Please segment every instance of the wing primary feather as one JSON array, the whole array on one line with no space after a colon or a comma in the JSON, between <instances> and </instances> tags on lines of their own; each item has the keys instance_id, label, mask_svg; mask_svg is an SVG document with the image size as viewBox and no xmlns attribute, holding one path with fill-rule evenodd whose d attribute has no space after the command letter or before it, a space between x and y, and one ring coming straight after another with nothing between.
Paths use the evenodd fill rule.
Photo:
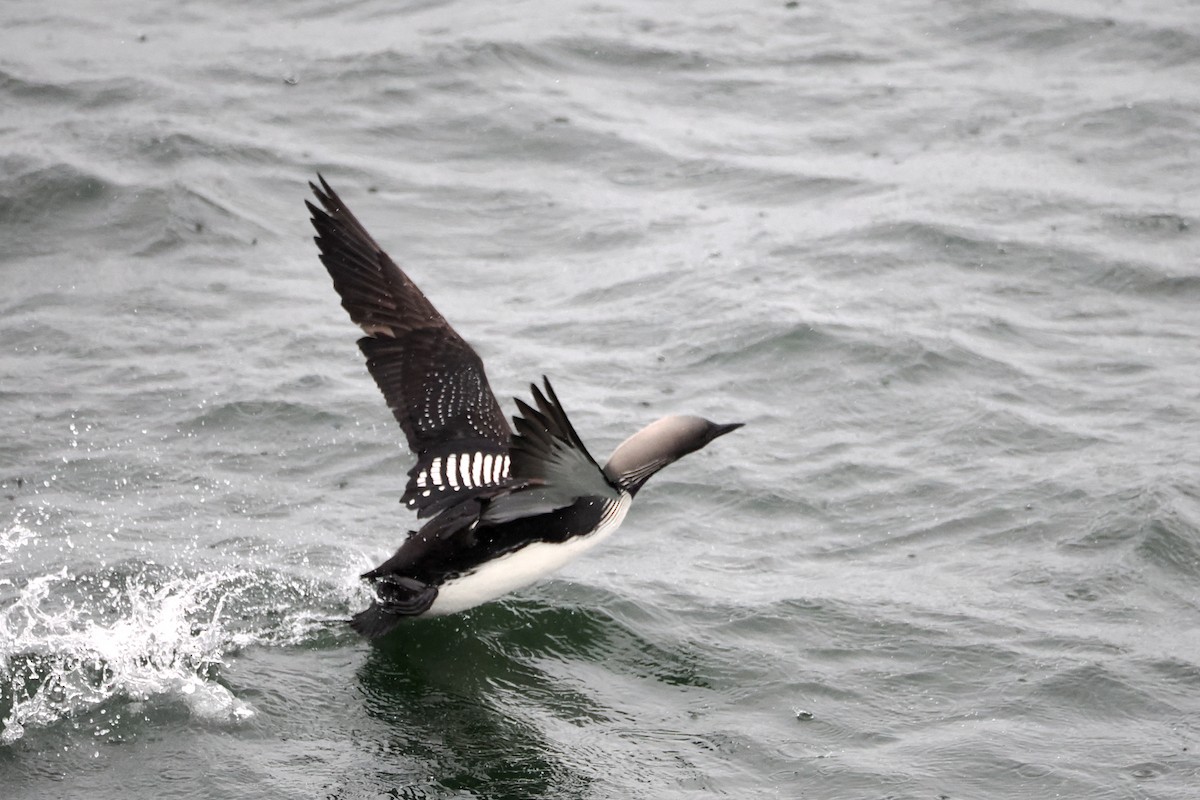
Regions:
<instances>
[{"instance_id":1,"label":"wing primary feather","mask_svg":"<svg viewBox=\"0 0 1200 800\"><path fill-rule=\"evenodd\" d=\"M555 393L548 377L543 375L543 381L549 401L533 386L535 399L544 413L553 419L558 427L565 435L568 441L580 451L587 453L587 449L571 423Z\"/></svg>"}]
</instances>

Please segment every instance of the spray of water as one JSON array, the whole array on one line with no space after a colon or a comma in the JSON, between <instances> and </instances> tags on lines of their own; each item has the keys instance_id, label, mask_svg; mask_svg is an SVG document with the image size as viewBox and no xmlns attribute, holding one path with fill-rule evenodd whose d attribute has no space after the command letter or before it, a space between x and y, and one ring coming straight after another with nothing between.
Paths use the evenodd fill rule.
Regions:
<instances>
[{"instance_id":1,"label":"spray of water","mask_svg":"<svg viewBox=\"0 0 1200 800\"><path fill-rule=\"evenodd\" d=\"M127 564L96 573L73 575L66 568L3 587L16 598L0 611L0 745L18 741L33 726L48 726L65 719L77 719L101 707L107 722L151 703L182 705L193 718L217 724L236 724L254 717L255 710L219 680L226 659L247 645L296 645L330 630L343 631L341 607L355 601L342 586L291 577L261 569L177 569ZM29 538L14 528L3 533L1 552L10 552Z\"/></svg>"}]
</instances>

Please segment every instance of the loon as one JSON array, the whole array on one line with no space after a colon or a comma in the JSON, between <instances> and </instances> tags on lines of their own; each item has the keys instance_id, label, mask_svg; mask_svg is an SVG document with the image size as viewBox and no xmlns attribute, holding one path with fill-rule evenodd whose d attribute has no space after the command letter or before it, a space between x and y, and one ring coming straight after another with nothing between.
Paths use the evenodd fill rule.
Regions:
<instances>
[{"instance_id":1,"label":"loon","mask_svg":"<svg viewBox=\"0 0 1200 800\"><path fill-rule=\"evenodd\" d=\"M533 583L597 544L621 524L635 495L655 472L740 427L742 423L718 424L696 416L666 416L622 442L601 469L572 426L548 379L530 386L532 405L518 398L511 428L490 388L481 359L364 228L320 174L320 186L309 184L321 208L306 200L321 258L350 317L366 334L357 341L369 369L416 457L401 502L427 522L409 535L393 556L361 576L376 592L370 607L351 618L350 625L367 638L383 637L408 617L461 612Z\"/></svg>"}]
</instances>

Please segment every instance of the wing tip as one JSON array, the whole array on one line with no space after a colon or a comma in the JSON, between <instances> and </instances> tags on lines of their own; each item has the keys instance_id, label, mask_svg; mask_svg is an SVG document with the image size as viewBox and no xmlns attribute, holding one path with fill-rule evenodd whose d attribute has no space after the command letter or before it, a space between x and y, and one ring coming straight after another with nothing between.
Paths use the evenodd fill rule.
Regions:
<instances>
[{"instance_id":1,"label":"wing tip","mask_svg":"<svg viewBox=\"0 0 1200 800\"><path fill-rule=\"evenodd\" d=\"M317 209L309 200L305 201L310 210L320 211L324 216L331 217L343 213L348 213L339 195L332 188L320 172L317 172L317 179L320 185L314 184L311 180L307 182L310 189L325 210Z\"/></svg>"}]
</instances>

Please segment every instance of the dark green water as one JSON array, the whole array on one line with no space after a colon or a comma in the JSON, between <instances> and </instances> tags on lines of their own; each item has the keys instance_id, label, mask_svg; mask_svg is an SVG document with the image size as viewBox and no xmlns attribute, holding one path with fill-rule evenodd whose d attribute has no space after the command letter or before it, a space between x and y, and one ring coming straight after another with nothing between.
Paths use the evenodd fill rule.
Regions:
<instances>
[{"instance_id":1,"label":"dark green water","mask_svg":"<svg viewBox=\"0 0 1200 800\"><path fill-rule=\"evenodd\" d=\"M1192 798L1200 778L1200 360L1200 207L1200 25L1190 3L784 4L144 3L122 9L80 0L53 5L13 0L0 14L0 796L11 798L677 798ZM548 582L458 617L415 623L379 647L358 640L342 622L368 600L356 576L394 548L414 522L397 505L410 457L354 346L355 335L316 256L302 200L319 169L484 359L501 403L547 373L597 458L656 416L691 412L748 426L655 477L616 536Z\"/></svg>"}]
</instances>

